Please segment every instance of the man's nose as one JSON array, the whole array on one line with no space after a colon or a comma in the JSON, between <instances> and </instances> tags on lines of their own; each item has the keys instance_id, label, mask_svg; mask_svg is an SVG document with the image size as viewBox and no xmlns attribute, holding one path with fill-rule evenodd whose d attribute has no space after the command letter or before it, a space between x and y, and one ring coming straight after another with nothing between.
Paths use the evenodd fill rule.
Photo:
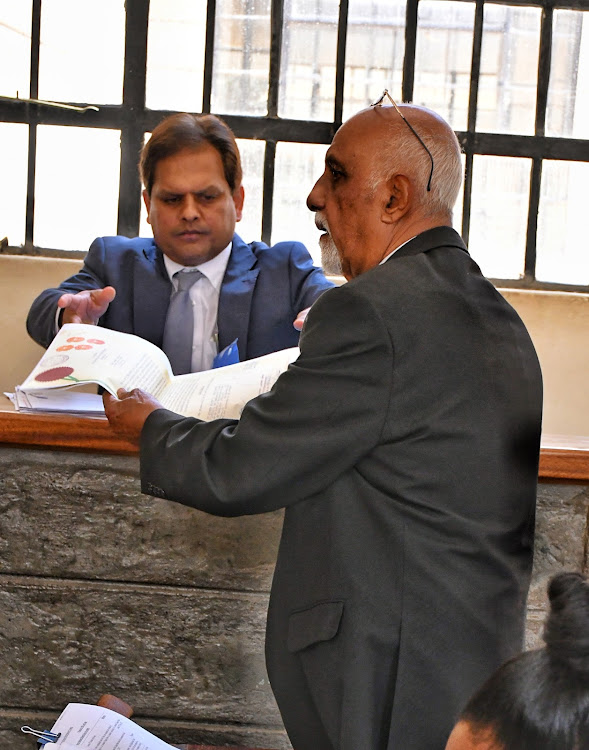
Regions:
<instances>
[{"instance_id":1,"label":"man's nose","mask_svg":"<svg viewBox=\"0 0 589 750\"><path fill-rule=\"evenodd\" d=\"M184 196L181 207L181 215L183 219L190 221L200 218L200 207L195 197L190 194Z\"/></svg>"},{"instance_id":2,"label":"man's nose","mask_svg":"<svg viewBox=\"0 0 589 750\"><path fill-rule=\"evenodd\" d=\"M306 202L307 206L310 211L315 212L322 210L323 206L323 200L320 185L321 177L315 184L308 196Z\"/></svg>"}]
</instances>

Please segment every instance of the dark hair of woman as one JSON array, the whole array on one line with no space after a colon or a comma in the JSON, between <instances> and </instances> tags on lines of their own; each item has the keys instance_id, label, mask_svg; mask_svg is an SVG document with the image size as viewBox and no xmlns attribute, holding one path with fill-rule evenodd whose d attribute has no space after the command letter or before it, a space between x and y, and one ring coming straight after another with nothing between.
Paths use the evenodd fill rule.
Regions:
<instances>
[{"instance_id":1,"label":"dark hair of woman","mask_svg":"<svg viewBox=\"0 0 589 750\"><path fill-rule=\"evenodd\" d=\"M543 633L545 645L542 649L526 652L505 663L482 687L468 703L460 718L469 724L474 740L488 738L490 729L498 750L589 750L589 584L584 576L577 573L562 573L551 579L548 588L550 610Z\"/></svg>"}]
</instances>

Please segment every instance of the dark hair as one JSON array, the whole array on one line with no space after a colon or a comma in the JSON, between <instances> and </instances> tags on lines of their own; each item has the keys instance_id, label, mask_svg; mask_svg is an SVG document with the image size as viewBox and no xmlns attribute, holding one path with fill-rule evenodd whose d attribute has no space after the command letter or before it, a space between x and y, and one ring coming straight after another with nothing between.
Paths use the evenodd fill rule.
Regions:
<instances>
[{"instance_id":1,"label":"dark hair","mask_svg":"<svg viewBox=\"0 0 589 750\"><path fill-rule=\"evenodd\" d=\"M157 163L164 158L171 156L186 148L198 148L204 144L210 144L219 152L223 164L225 178L233 194L242 183L242 171L239 151L232 131L220 118L210 114L200 114L178 113L168 117L158 124L152 133L151 137L142 149L139 165L140 176L149 196L153 187Z\"/></svg>"},{"instance_id":2,"label":"dark hair","mask_svg":"<svg viewBox=\"0 0 589 750\"><path fill-rule=\"evenodd\" d=\"M550 611L544 629L545 648L527 652L505 663L470 700L460 718L469 724L475 738L491 728L498 750L589 750L589 585L585 577L577 573L562 573L551 579L548 588Z\"/></svg>"}]
</instances>

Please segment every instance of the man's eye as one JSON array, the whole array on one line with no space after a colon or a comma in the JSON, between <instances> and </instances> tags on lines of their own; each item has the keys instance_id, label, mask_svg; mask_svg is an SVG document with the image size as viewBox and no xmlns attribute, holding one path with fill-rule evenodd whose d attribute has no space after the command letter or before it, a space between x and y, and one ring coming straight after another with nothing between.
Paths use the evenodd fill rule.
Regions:
<instances>
[{"instance_id":1,"label":"man's eye","mask_svg":"<svg viewBox=\"0 0 589 750\"><path fill-rule=\"evenodd\" d=\"M203 193L198 196L199 200L203 203L210 203L214 201L218 197L218 193Z\"/></svg>"},{"instance_id":2,"label":"man's eye","mask_svg":"<svg viewBox=\"0 0 589 750\"><path fill-rule=\"evenodd\" d=\"M164 198L163 197L163 202L167 204L174 204L179 202L181 197L177 196L168 196Z\"/></svg>"},{"instance_id":3,"label":"man's eye","mask_svg":"<svg viewBox=\"0 0 589 750\"><path fill-rule=\"evenodd\" d=\"M329 167L330 172L332 179L334 182L339 180L344 174L342 171L334 167Z\"/></svg>"}]
</instances>

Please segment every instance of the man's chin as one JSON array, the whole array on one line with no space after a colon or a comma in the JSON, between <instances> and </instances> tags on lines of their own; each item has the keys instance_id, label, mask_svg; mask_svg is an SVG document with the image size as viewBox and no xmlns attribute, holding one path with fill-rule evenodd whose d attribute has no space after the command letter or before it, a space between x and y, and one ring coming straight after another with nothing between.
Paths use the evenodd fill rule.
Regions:
<instances>
[{"instance_id":1,"label":"man's chin","mask_svg":"<svg viewBox=\"0 0 589 750\"><path fill-rule=\"evenodd\" d=\"M319 241L321 252L322 265L324 273L336 276L343 275L342 267L340 257L336 247L332 239L329 235L323 235Z\"/></svg>"},{"instance_id":2,"label":"man's chin","mask_svg":"<svg viewBox=\"0 0 589 750\"><path fill-rule=\"evenodd\" d=\"M163 252L174 261L182 265L189 267L199 265L217 256L223 250L225 246L220 248L213 246L201 238L189 240L185 239L180 242L168 243L165 248L160 246Z\"/></svg>"}]
</instances>

